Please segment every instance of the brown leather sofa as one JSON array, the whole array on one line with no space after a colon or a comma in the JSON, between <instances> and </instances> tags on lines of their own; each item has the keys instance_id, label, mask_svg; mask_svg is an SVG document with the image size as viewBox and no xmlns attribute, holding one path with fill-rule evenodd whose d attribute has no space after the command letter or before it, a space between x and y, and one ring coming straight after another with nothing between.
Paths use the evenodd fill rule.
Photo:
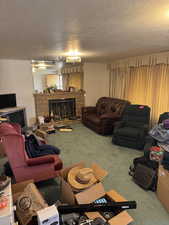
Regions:
<instances>
[{"instance_id":1,"label":"brown leather sofa","mask_svg":"<svg viewBox=\"0 0 169 225\"><path fill-rule=\"evenodd\" d=\"M111 134L113 131L113 126L114 122L119 121L121 117L124 110L126 106L130 104L128 101L115 98L106 97L102 97L97 101L96 106L92 107L93 106L87 107L83 107L82 110L82 123L89 128L90 128L96 132L103 135Z\"/></svg>"}]
</instances>

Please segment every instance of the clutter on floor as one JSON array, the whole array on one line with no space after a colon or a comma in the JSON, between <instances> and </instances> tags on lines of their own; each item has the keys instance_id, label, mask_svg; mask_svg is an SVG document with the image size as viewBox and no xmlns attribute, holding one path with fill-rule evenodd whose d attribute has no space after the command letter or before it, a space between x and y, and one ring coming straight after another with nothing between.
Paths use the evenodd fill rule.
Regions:
<instances>
[{"instance_id":1,"label":"clutter on floor","mask_svg":"<svg viewBox=\"0 0 169 225\"><path fill-rule=\"evenodd\" d=\"M104 188L101 181L107 174L107 171L103 169L98 165L94 163L88 169L84 163L79 163L68 168L63 169L61 174L60 181L61 181L60 198L53 206L49 206L42 196L33 182L33 180L19 183L12 185L13 201L16 206L16 215L21 225L43 225L59 224L68 225L83 225L87 224L92 225L104 225L108 223L111 225L126 225L133 221L133 219L125 209L136 209L136 201L128 201L121 196L116 191L112 190L105 192Z\"/></svg>"},{"instance_id":2,"label":"clutter on floor","mask_svg":"<svg viewBox=\"0 0 169 225\"><path fill-rule=\"evenodd\" d=\"M56 129L61 132L69 132L73 131L73 128L69 125L56 125L55 128Z\"/></svg>"},{"instance_id":3,"label":"clutter on floor","mask_svg":"<svg viewBox=\"0 0 169 225\"><path fill-rule=\"evenodd\" d=\"M94 163L89 167L86 167L85 163L81 163L77 164L68 168L63 169L61 174L63 179L62 180L62 187L63 191L61 195L65 203L72 201L72 205L74 201L81 205L82 204L90 204L95 202L97 206L97 204L102 204L96 201L103 201L102 197L107 204L113 202L126 202L126 199L119 195L116 191L112 190L105 192L104 188L101 182L106 175L107 177L107 171L100 167L98 164ZM109 209L104 213L100 213L99 210L95 212L90 212L86 209L84 214L90 220L94 220L99 217L99 218L103 219L104 223L107 221L109 224L114 225L116 224L121 225L128 224L134 220L126 211L116 210L111 209L111 213L108 213ZM70 195L72 197L70 200ZM126 207L124 206L123 210Z\"/></svg>"},{"instance_id":4,"label":"clutter on floor","mask_svg":"<svg viewBox=\"0 0 169 225\"><path fill-rule=\"evenodd\" d=\"M153 127L149 132L150 137L147 137L147 143L145 144L144 151L144 155L145 156L134 159L133 162L134 165L130 167L130 169L129 174L134 177L133 178L136 183L143 188L147 190L149 190L156 191L157 187L157 180L161 178L158 177L159 173L158 170L159 165L162 165L164 169L168 170L169 172L169 119L166 119L162 120L162 118L166 118L169 114L165 113L160 116L159 121L162 122L158 124Z\"/></svg>"},{"instance_id":5,"label":"clutter on floor","mask_svg":"<svg viewBox=\"0 0 169 225\"><path fill-rule=\"evenodd\" d=\"M40 125L39 129L47 133L48 134L55 133L56 131L56 129L54 127L54 123L50 122L48 123L44 123Z\"/></svg>"},{"instance_id":6,"label":"clutter on floor","mask_svg":"<svg viewBox=\"0 0 169 225\"><path fill-rule=\"evenodd\" d=\"M156 149L159 148L161 149L156 153L156 157L158 157L160 162L164 167L165 169L169 170L169 119L166 119L162 121L162 123L156 125L149 131L149 135L156 140ZM166 114L165 114L160 117L165 116L166 116Z\"/></svg>"},{"instance_id":7,"label":"clutter on floor","mask_svg":"<svg viewBox=\"0 0 169 225\"><path fill-rule=\"evenodd\" d=\"M79 123L80 119L81 118L76 117L71 119L66 119L66 118L62 120L55 120L49 117L44 117L40 116L38 117L39 127L36 132L35 130L36 135L43 136L45 136L45 134L50 134L54 133L58 130L62 132L68 132L72 131L71 123L72 124Z\"/></svg>"}]
</instances>

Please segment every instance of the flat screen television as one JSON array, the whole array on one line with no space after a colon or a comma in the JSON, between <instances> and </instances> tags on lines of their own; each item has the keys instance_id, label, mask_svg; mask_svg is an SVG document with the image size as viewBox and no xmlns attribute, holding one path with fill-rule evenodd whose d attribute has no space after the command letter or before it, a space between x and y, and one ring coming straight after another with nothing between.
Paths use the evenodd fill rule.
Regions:
<instances>
[{"instance_id":1,"label":"flat screen television","mask_svg":"<svg viewBox=\"0 0 169 225\"><path fill-rule=\"evenodd\" d=\"M7 108L16 107L16 94L12 94L14 93L10 94L0 94L0 109Z\"/></svg>"}]
</instances>

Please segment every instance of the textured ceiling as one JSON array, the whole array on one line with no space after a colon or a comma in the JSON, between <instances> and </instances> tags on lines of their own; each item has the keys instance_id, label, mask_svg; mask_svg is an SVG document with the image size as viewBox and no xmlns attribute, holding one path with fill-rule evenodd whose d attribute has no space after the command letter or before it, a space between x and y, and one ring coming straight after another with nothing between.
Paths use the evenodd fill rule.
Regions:
<instances>
[{"instance_id":1,"label":"textured ceiling","mask_svg":"<svg viewBox=\"0 0 169 225\"><path fill-rule=\"evenodd\" d=\"M54 59L58 56L63 55L71 49L78 49L81 53L84 60L91 61L110 61L114 59L143 54L165 51L169 50L169 15L166 14L169 12L169 0L0 0L0 58L25 59Z\"/></svg>"}]
</instances>

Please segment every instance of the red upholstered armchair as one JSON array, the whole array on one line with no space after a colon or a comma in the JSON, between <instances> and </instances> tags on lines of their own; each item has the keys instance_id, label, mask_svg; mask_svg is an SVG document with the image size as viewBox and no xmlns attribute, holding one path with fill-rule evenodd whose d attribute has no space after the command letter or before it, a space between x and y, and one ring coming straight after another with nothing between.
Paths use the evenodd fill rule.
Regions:
<instances>
[{"instance_id":1,"label":"red upholstered armchair","mask_svg":"<svg viewBox=\"0 0 169 225\"><path fill-rule=\"evenodd\" d=\"M50 155L34 158L28 158L25 149L24 137L22 136L20 126L17 124L7 123L3 123L1 124L0 125L0 138L1 144L2 144L13 172L17 183L18 182L19 182L32 179L36 182L53 178L59 175L60 175L60 171L62 168L62 162L58 155Z\"/></svg>"},{"instance_id":2,"label":"red upholstered armchair","mask_svg":"<svg viewBox=\"0 0 169 225\"><path fill-rule=\"evenodd\" d=\"M106 97L102 97L100 98L99 98L96 104L96 106L84 107L82 109L82 120L83 124L100 134L104 135L111 134L113 131L113 127L115 122L121 119L122 114L126 106L130 104L128 101L114 98Z\"/></svg>"}]
</instances>

